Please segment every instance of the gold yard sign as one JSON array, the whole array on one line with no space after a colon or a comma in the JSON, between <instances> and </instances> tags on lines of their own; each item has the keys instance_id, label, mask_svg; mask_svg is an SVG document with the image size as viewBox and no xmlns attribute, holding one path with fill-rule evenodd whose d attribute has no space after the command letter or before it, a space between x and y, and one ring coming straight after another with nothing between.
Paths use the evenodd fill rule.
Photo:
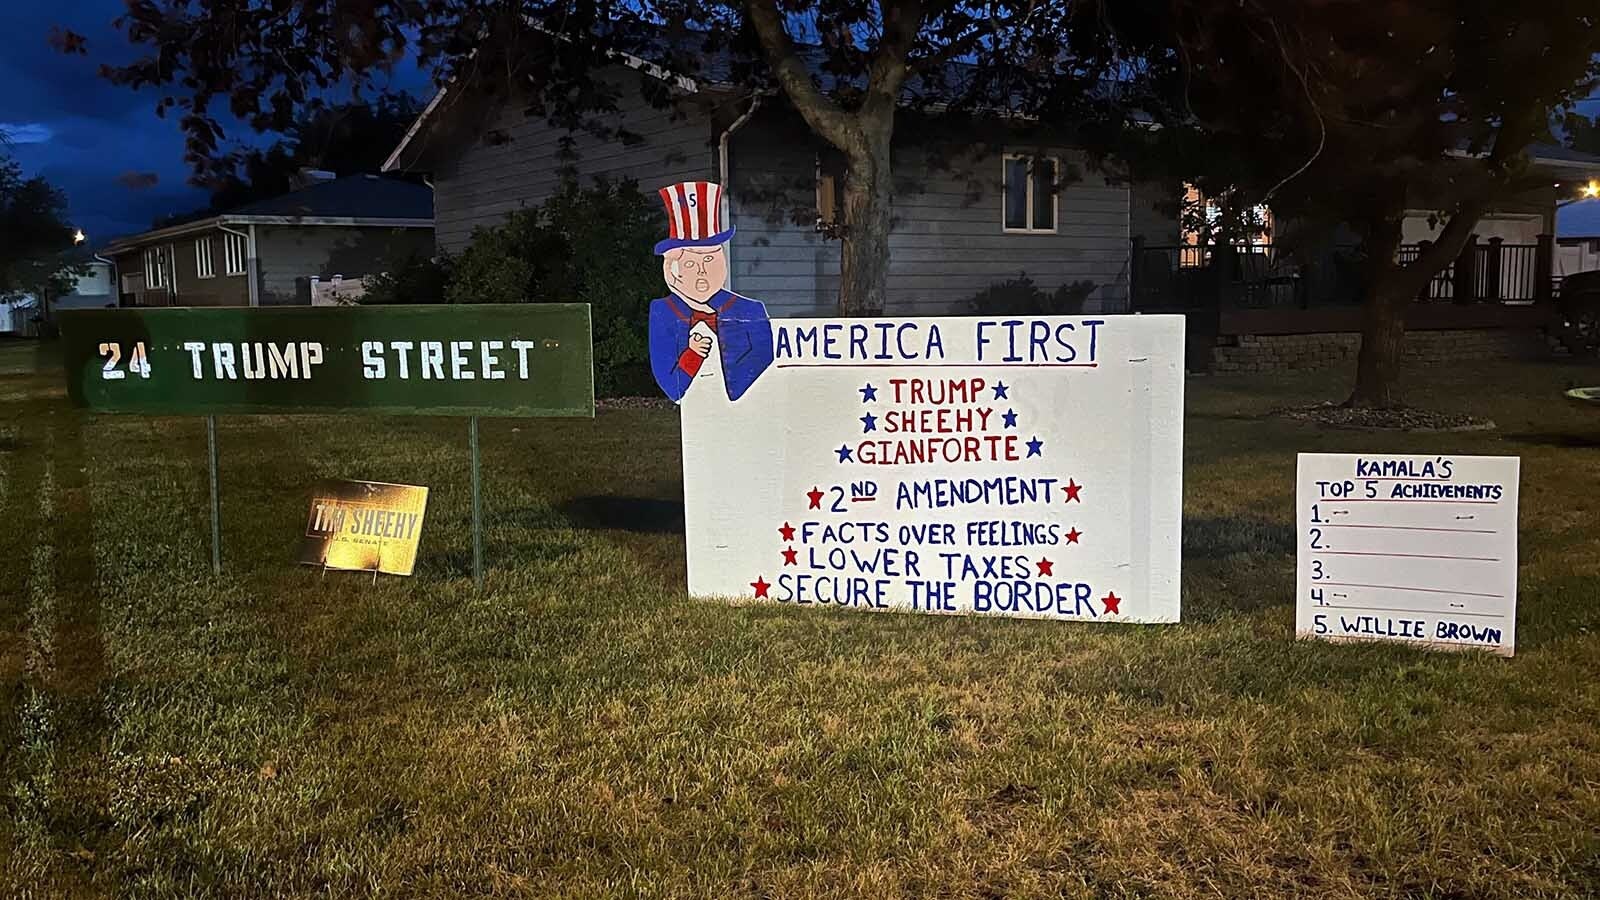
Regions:
<instances>
[{"instance_id":1,"label":"gold yard sign","mask_svg":"<svg viewBox=\"0 0 1600 900\"><path fill-rule=\"evenodd\" d=\"M408 576L413 574L428 492L427 487L373 482L339 480L320 483L312 496L299 562L329 569L366 571Z\"/></svg>"}]
</instances>

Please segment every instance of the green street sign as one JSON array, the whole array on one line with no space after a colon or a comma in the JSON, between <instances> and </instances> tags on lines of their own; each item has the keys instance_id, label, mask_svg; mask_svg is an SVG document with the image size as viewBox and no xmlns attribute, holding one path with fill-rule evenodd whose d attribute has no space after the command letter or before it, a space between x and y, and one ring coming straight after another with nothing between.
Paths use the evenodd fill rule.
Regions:
<instances>
[{"instance_id":1,"label":"green street sign","mask_svg":"<svg viewBox=\"0 0 1600 900\"><path fill-rule=\"evenodd\" d=\"M586 304L63 310L59 315L70 397L76 404L96 411L153 414L353 413L387 415L593 417L594 411L590 311Z\"/></svg>"}]
</instances>

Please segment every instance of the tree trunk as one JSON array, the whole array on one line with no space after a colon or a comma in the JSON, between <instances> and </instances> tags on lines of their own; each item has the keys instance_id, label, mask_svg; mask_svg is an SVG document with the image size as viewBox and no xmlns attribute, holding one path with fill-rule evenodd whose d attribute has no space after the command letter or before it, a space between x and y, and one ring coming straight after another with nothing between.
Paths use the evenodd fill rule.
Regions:
<instances>
[{"instance_id":1,"label":"tree trunk","mask_svg":"<svg viewBox=\"0 0 1600 900\"><path fill-rule=\"evenodd\" d=\"M1347 406L1390 409L1399 406L1397 390L1400 362L1404 344L1404 312L1416 293L1410 289L1411 280L1395 260L1401 237L1401 217L1391 213L1377 217L1368 225L1365 244L1368 255L1366 284L1367 296L1364 304L1362 338L1357 365L1356 383Z\"/></svg>"},{"instance_id":2,"label":"tree trunk","mask_svg":"<svg viewBox=\"0 0 1600 900\"><path fill-rule=\"evenodd\" d=\"M846 155L847 169L843 194L843 228L841 251L840 314L846 316L877 316L885 311L892 195L891 141L897 104L908 72L907 58L924 18L921 0L882 0L882 36L869 67L866 89L859 108L849 112L821 93L788 33L785 16L775 0L746 0L747 12L774 75L798 113L818 136Z\"/></svg>"},{"instance_id":3,"label":"tree trunk","mask_svg":"<svg viewBox=\"0 0 1600 900\"><path fill-rule=\"evenodd\" d=\"M847 317L882 316L886 308L886 287L889 259L889 237L892 208L892 173L888 128L880 139L869 137L859 153L850 153L843 192L843 230L841 248L839 314Z\"/></svg>"},{"instance_id":4,"label":"tree trunk","mask_svg":"<svg viewBox=\"0 0 1600 900\"><path fill-rule=\"evenodd\" d=\"M1404 344L1404 311L1413 298L1413 293L1396 284L1397 279L1389 277L1379 279L1369 286L1369 294L1364 309L1362 340L1358 359L1356 385L1348 401L1349 406L1388 409L1399 405L1397 390L1400 362Z\"/></svg>"},{"instance_id":5,"label":"tree trunk","mask_svg":"<svg viewBox=\"0 0 1600 900\"><path fill-rule=\"evenodd\" d=\"M1420 247L1416 260L1404 267L1396 261L1401 239L1404 204L1403 198L1369 220L1366 228L1367 270L1366 285L1368 294L1364 308L1362 342L1358 358L1356 386L1346 404L1353 407L1392 408L1399 405L1398 387L1400 363L1404 345L1404 319L1406 310L1428 283L1458 257L1482 214L1481 198L1458 206L1436 240Z\"/></svg>"}]
</instances>

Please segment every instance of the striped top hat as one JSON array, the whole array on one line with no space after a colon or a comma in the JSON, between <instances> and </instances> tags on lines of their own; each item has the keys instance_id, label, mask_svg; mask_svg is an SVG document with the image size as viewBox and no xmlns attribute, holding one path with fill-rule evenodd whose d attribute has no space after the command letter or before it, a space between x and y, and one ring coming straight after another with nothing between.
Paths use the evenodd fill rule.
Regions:
<instances>
[{"instance_id":1,"label":"striped top hat","mask_svg":"<svg viewBox=\"0 0 1600 900\"><path fill-rule=\"evenodd\" d=\"M715 183L699 181L677 183L659 190L669 222L669 237L655 244L654 253L660 255L670 250L685 247L711 247L723 244L734 235L735 229L731 225L721 231L721 201L722 187Z\"/></svg>"}]
</instances>

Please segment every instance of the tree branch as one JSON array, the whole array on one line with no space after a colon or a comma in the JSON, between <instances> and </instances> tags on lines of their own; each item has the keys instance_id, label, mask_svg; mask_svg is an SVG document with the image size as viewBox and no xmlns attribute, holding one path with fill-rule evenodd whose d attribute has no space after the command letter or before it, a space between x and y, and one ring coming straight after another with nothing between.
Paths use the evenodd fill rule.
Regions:
<instances>
[{"instance_id":1,"label":"tree branch","mask_svg":"<svg viewBox=\"0 0 1600 900\"><path fill-rule=\"evenodd\" d=\"M756 31L769 65L777 81L808 125L822 137L842 151L849 151L860 141L860 131L842 109L818 90L792 41L774 0L748 0L747 5L750 20Z\"/></svg>"},{"instance_id":2,"label":"tree branch","mask_svg":"<svg viewBox=\"0 0 1600 900\"><path fill-rule=\"evenodd\" d=\"M1488 157L1481 163L1491 183L1500 187L1501 191L1489 192L1479 185L1468 186L1468 197L1460 201L1436 240L1422 251L1414 262L1404 268L1424 270L1431 274L1441 270L1458 256L1491 201L1505 191L1513 189L1515 182L1508 170L1515 158L1522 154L1531 142L1538 112L1531 106L1511 119L1502 122Z\"/></svg>"},{"instance_id":3,"label":"tree branch","mask_svg":"<svg viewBox=\"0 0 1600 900\"><path fill-rule=\"evenodd\" d=\"M892 115L908 71L906 60L920 27L923 11L921 0L900 0L900 3L883 3L884 27L878 50L870 67L866 96L862 109L865 117L873 121L886 114Z\"/></svg>"},{"instance_id":4,"label":"tree branch","mask_svg":"<svg viewBox=\"0 0 1600 900\"><path fill-rule=\"evenodd\" d=\"M1414 261L1402 268L1426 273L1430 278L1457 259L1480 219L1485 207L1483 200L1475 197L1459 204L1436 239L1430 244L1423 247Z\"/></svg>"}]
</instances>

